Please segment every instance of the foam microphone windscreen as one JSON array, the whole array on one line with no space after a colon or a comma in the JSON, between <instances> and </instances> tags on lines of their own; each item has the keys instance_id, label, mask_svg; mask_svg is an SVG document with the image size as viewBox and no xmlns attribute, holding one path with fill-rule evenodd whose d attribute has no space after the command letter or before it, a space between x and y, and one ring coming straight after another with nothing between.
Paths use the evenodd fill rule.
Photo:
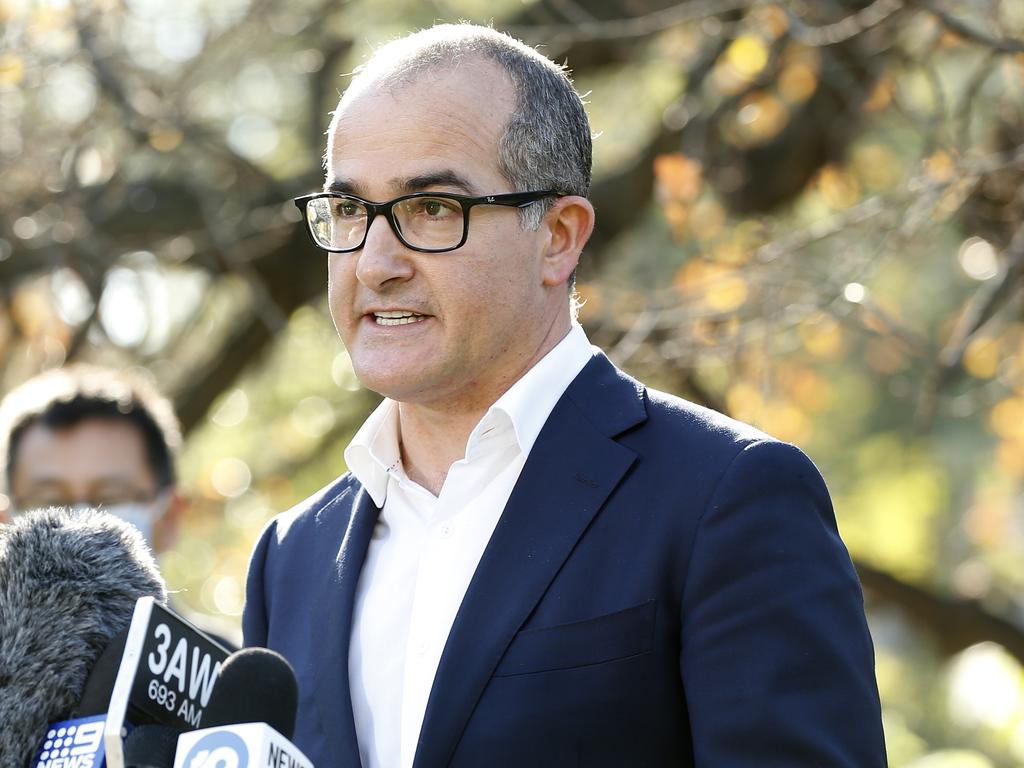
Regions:
<instances>
[{"instance_id":1,"label":"foam microphone windscreen","mask_svg":"<svg viewBox=\"0 0 1024 768\"><path fill-rule=\"evenodd\" d=\"M247 723L265 723L290 740L294 734L298 703L298 687L293 669L285 658L272 650L261 648L244 648L230 655L223 664L204 716L203 727L209 727Z\"/></svg>"},{"instance_id":2,"label":"foam microphone windscreen","mask_svg":"<svg viewBox=\"0 0 1024 768\"><path fill-rule=\"evenodd\" d=\"M55 508L21 515L0 528L0 765L15 767L29 764L50 723L67 718L77 704L92 666L113 637L129 626L137 598L148 595L166 603L166 588L150 552L138 530L113 515L92 510L74 511Z\"/></svg>"}]
</instances>

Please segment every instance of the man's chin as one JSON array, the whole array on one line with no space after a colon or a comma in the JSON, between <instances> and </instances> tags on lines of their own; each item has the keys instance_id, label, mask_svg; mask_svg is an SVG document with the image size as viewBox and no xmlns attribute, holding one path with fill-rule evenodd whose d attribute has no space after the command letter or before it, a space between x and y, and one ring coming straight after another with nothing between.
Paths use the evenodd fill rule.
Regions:
<instances>
[{"instance_id":1,"label":"man's chin","mask_svg":"<svg viewBox=\"0 0 1024 768\"><path fill-rule=\"evenodd\" d=\"M356 369L356 378L364 388L376 393L386 398L400 402L417 403L429 396L430 384L423 375L423 367L384 372L379 370L367 371Z\"/></svg>"}]
</instances>

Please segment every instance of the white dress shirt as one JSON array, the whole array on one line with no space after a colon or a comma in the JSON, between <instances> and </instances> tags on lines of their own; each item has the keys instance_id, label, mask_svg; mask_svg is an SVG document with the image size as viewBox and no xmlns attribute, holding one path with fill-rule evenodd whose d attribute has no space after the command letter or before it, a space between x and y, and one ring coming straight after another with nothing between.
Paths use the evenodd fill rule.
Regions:
<instances>
[{"instance_id":1,"label":"white dress shirt","mask_svg":"<svg viewBox=\"0 0 1024 768\"><path fill-rule=\"evenodd\" d=\"M408 768L412 765L430 691L446 641L470 581L536 439L559 398L594 354L582 328L574 324L567 336L494 403L469 435L464 458L452 464L438 497L408 478L401 463L397 402L386 400L371 414L345 451L345 462L381 511L357 585L349 660L350 683L355 723L363 768Z\"/></svg>"}]
</instances>

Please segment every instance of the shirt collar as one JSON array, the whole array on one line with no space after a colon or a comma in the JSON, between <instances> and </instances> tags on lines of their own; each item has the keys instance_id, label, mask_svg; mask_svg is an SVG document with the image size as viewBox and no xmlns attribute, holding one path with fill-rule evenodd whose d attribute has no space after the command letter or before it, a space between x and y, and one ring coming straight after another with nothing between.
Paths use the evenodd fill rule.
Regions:
<instances>
[{"instance_id":1,"label":"shirt collar","mask_svg":"<svg viewBox=\"0 0 1024 768\"><path fill-rule=\"evenodd\" d=\"M503 414L511 421L517 443L524 456L528 456L552 410L572 381L589 361L593 354L593 350L581 325L573 324L568 334L495 402L471 434L469 441L471 445L480 428L492 415Z\"/></svg>"},{"instance_id":2,"label":"shirt collar","mask_svg":"<svg viewBox=\"0 0 1024 768\"><path fill-rule=\"evenodd\" d=\"M397 402L385 398L370 415L354 436L344 453L345 463L354 476L362 483L378 508L383 507L386 496L389 472L400 471L401 466L398 436L399 428Z\"/></svg>"},{"instance_id":3,"label":"shirt collar","mask_svg":"<svg viewBox=\"0 0 1024 768\"><path fill-rule=\"evenodd\" d=\"M467 445L466 456L470 459L483 448L484 443L510 430L524 457L528 456L552 410L572 381L587 364L594 352L582 327L574 323L566 336L502 395L490 408L471 433ZM399 443L398 407L395 401L386 398L370 415L355 435L344 453L346 465L367 490L376 505L382 507L386 498L389 475L402 476Z\"/></svg>"}]
</instances>

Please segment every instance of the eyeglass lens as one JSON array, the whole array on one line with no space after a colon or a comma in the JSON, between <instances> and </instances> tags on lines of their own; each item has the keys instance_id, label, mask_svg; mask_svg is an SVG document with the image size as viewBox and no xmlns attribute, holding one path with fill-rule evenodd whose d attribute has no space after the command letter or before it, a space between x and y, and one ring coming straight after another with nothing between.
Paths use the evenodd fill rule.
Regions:
<instances>
[{"instance_id":1,"label":"eyeglass lens","mask_svg":"<svg viewBox=\"0 0 1024 768\"><path fill-rule=\"evenodd\" d=\"M464 210L459 201L443 197L414 197L397 201L391 208L392 218L399 237L410 246L428 249L443 249L456 247L462 239L464 228ZM325 197L311 200L307 205L307 218L317 243L330 250L347 250L359 247L365 237L368 218L368 208L357 199L341 197Z\"/></svg>"}]
</instances>

